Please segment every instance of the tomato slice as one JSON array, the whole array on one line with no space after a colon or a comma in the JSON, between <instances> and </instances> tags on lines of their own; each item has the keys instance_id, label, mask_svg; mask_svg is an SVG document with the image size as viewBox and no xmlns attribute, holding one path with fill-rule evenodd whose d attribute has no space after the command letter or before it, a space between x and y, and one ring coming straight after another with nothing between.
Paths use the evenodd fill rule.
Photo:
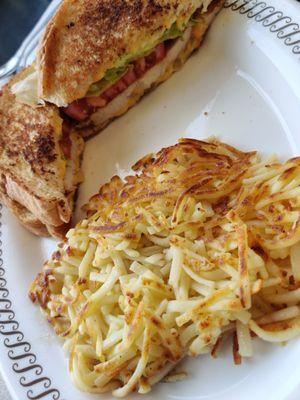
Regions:
<instances>
[{"instance_id":1,"label":"tomato slice","mask_svg":"<svg viewBox=\"0 0 300 400\"><path fill-rule=\"evenodd\" d=\"M132 68L122 77L122 81L128 86L129 86L137 80L137 76L133 68Z\"/></svg>"},{"instance_id":2,"label":"tomato slice","mask_svg":"<svg viewBox=\"0 0 300 400\"><path fill-rule=\"evenodd\" d=\"M161 60L165 58L166 54L166 48L164 43L160 43L160 44L156 46L155 51L156 58L156 62L160 62Z\"/></svg>"},{"instance_id":3,"label":"tomato slice","mask_svg":"<svg viewBox=\"0 0 300 400\"><path fill-rule=\"evenodd\" d=\"M72 142L70 138L70 131L71 127L69 123L66 121L64 121L62 127L62 137L60 141L59 142L61 149L64 155L67 159L71 159Z\"/></svg>"},{"instance_id":4,"label":"tomato slice","mask_svg":"<svg viewBox=\"0 0 300 400\"><path fill-rule=\"evenodd\" d=\"M120 93L124 91L127 87L127 86L123 80L122 79L122 78L115 84L119 92Z\"/></svg>"},{"instance_id":5,"label":"tomato slice","mask_svg":"<svg viewBox=\"0 0 300 400\"><path fill-rule=\"evenodd\" d=\"M101 96L96 96L98 97L88 97L87 99L87 103L91 106L96 108L100 108L104 107L107 103L107 100Z\"/></svg>"},{"instance_id":6,"label":"tomato slice","mask_svg":"<svg viewBox=\"0 0 300 400\"><path fill-rule=\"evenodd\" d=\"M78 100L77 100L73 102L65 108L63 110L65 114L74 119L77 121L82 121L86 120L89 116L91 111L86 99L86 98Z\"/></svg>"},{"instance_id":7,"label":"tomato slice","mask_svg":"<svg viewBox=\"0 0 300 400\"><path fill-rule=\"evenodd\" d=\"M135 71L138 76L142 76L145 72L147 67L146 65L146 61L145 57L141 57L143 58L140 58L134 62L134 67Z\"/></svg>"},{"instance_id":8,"label":"tomato slice","mask_svg":"<svg viewBox=\"0 0 300 400\"><path fill-rule=\"evenodd\" d=\"M65 120L64 120L62 124L62 130L63 134L68 135L69 135L72 128L72 125L69 121Z\"/></svg>"},{"instance_id":9,"label":"tomato slice","mask_svg":"<svg viewBox=\"0 0 300 400\"><path fill-rule=\"evenodd\" d=\"M102 96L109 101L113 100L119 93L118 89L115 83L114 85L113 85L107 89L106 89L104 93L102 93Z\"/></svg>"},{"instance_id":10,"label":"tomato slice","mask_svg":"<svg viewBox=\"0 0 300 400\"><path fill-rule=\"evenodd\" d=\"M150 53L147 57L146 55L146 61L147 69L149 69L153 67L156 63L156 56L155 52Z\"/></svg>"}]
</instances>

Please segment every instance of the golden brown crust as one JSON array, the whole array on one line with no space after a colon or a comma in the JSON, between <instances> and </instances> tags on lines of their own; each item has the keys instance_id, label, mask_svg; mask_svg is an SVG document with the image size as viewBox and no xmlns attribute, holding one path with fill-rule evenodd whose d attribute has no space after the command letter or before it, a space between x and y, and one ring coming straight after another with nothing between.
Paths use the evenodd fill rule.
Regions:
<instances>
[{"instance_id":1,"label":"golden brown crust","mask_svg":"<svg viewBox=\"0 0 300 400\"><path fill-rule=\"evenodd\" d=\"M24 207L15 201L10 199L10 198L2 193L0 195L1 203L11 210L11 211L23 226L36 235L45 237L49 236L48 230L45 225L40 222L37 218Z\"/></svg>"},{"instance_id":2,"label":"golden brown crust","mask_svg":"<svg viewBox=\"0 0 300 400\"><path fill-rule=\"evenodd\" d=\"M73 133L70 139L76 143L76 149L73 153L75 167L74 172L71 176L72 185L66 186L65 178L66 172L66 161L63 157L62 149L59 143L62 131L62 122L57 107L47 104L41 107L34 107L18 103L10 90L13 85L26 77L32 72L32 68L28 68L15 76L2 90L0 99L0 191L5 203L19 219L21 223L34 233L44 236L50 233L57 237L61 237L72 217L73 199L77 185L80 180L80 155L83 149L83 140Z\"/></svg>"},{"instance_id":3,"label":"golden brown crust","mask_svg":"<svg viewBox=\"0 0 300 400\"><path fill-rule=\"evenodd\" d=\"M31 67L16 75L2 90L0 101L0 170L2 183L6 186L5 190L10 198L22 204L44 223L58 226L71 219L71 210L65 197L64 181L65 169L65 163L59 143L62 126L62 121L59 115L59 111L55 106L49 105L37 108L18 103L10 90L13 84L23 79L31 72Z\"/></svg>"},{"instance_id":4,"label":"golden brown crust","mask_svg":"<svg viewBox=\"0 0 300 400\"><path fill-rule=\"evenodd\" d=\"M35 235L43 237L49 237L50 235L60 240L64 239L66 233L70 227L70 224L64 224L58 227L48 226L42 223L39 219L23 206L17 202L11 199L7 196L0 192L0 197L1 203L11 210L11 211L21 224L28 230Z\"/></svg>"},{"instance_id":5,"label":"golden brown crust","mask_svg":"<svg viewBox=\"0 0 300 400\"><path fill-rule=\"evenodd\" d=\"M62 121L59 115L59 111L55 106L49 105L42 107L33 107L23 104L17 102L10 89L16 83L23 80L32 72L32 68L30 67L15 75L1 90L0 103L0 144L1 153L5 153L11 160L17 160L22 157L35 173L42 173L46 178L51 180L53 170L61 160L61 152L56 143L61 131Z\"/></svg>"},{"instance_id":6,"label":"golden brown crust","mask_svg":"<svg viewBox=\"0 0 300 400\"><path fill-rule=\"evenodd\" d=\"M117 66L121 58L129 54L135 54L146 48L150 48L160 40L165 32L175 21L181 29L188 21L193 12L203 4L202 0L69 0L65 0L48 26L41 43L38 58L39 84L39 96L44 99L60 106L65 105L85 96L91 84L103 78L106 71Z\"/></svg>"},{"instance_id":7,"label":"golden brown crust","mask_svg":"<svg viewBox=\"0 0 300 400\"><path fill-rule=\"evenodd\" d=\"M18 177L8 170L0 169L2 181L5 183L5 189L8 196L21 204L29 210L40 220L44 223L56 226L60 226L64 222L68 222L71 217L72 210L69 205L65 200L53 199L49 200L38 196L34 193L34 188L32 189L22 183Z\"/></svg>"},{"instance_id":8,"label":"golden brown crust","mask_svg":"<svg viewBox=\"0 0 300 400\"><path fill-rule=\"evenodd\" d=\"M186 47L164 74L160 76L158 80L148 89L142 90L140 88L132 93L128 99L127 105L117 111L113 117L104 121L104 122L98 125L94 123L91 119L82 123L77 126L77 129L81 136L85 138L95 135L103 129L114 119L124 114L139 101L142 96L153 89L161 83L165 81L175 72L181 68L181 67L195 50L200 46L210 25L215 17L222 8L225 0L213 0L206 13L203 13L199 20L199 22L193 29L192 37ZM101 113L101 109L97 112Z\"/></svg>"},{"instance_id":9,"label":"golden brown crust","mask_svg":"<svg viewBox=\"0 0 300 400\"><path fill-rule=\"evenodd\" d=\"M60 194L63 190L63 184L65 164L59 144L62 128L62 119L60 118L59 111L55 106L49 105L41 107L33 107L17 102L10 89L17 82L21 81L31 72L31 68L28 68L23 71L12 78L7 85L2 88L0 99L0 151L1 155L0 168L11 168L19 173L24 174L24 180L41 177L48 187L53 185ZM40 191L37 195L41 195L46 188L41 186Z\"/></svg>"}]
</instances>

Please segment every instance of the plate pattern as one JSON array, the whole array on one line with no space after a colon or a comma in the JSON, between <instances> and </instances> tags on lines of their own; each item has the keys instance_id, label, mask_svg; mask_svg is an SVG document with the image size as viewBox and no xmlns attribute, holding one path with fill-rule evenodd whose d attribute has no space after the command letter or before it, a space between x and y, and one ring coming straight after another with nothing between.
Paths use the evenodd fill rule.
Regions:
<instances>
[{"instance_id":1,"label":"plate pattern","mask_svg":"<svg viewBox=\"0 0 300 400\"><path fill-rule=\"evenodd\" d=\"M261 23L264 27L268 28L270 32L276 34L277 38L283 40L284 45L291 47L293 54L300 55L300 25L293 21L291 17L287 16L281 11L276 9L272 6L270 6L265 2L254 0L226 0L224 7L229 8L233 11L238 11L240 14L245 15L249 18L253 19L257 22Z\"/></svg>"},{"instance_id":2,"label":"plate pattern","mask_svg":"<svg viewBox=\"0 0 300 400\"><path fill-rule=\"evenodd\" d=\"M51 380L47 377L43 376L43 367L37 363L37 356L31 351L32 347L30 343L25 340L23 332L20 330L18 321L16 321L5 276L5 268L2 256L3 252L2 247L3 244L1 238L2 234L1 230L2 224L0 221L0 333L4 338L3 344L8 350L7 354L12 364L12 370L19 376L19 384L27 390L26 395L28 399L32 400L43 399L62 400L60 391L52 386ZM2 206L0 203L0 219L2 216Z\"/></svg>"}]
</instances>

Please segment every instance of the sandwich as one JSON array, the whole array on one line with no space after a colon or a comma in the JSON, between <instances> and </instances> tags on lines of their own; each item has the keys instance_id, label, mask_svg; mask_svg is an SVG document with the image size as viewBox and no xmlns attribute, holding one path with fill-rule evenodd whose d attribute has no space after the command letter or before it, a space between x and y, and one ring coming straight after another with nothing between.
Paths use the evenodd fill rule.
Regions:
<instances>
[{"instance_id":1,"label":"sandwich","mask_svg":"<svg viewBox=\"0 0 300 400\"><path fill-rule=\"evenodd\" d=\"M20 101L24 101L30 92L32 101L52 103L61 108L63 118L72 124L73 128L85 137L95 134L106 126L110 121L124 113L140 99L142 95L166 79L184 63L194 50L199 47L210 24L223 5L224 0L103 0L65 0L54 17L48 25L41 41L34 73L28 79L28 83L13 89Z\"/></svg>"},{"instance_id":2,"label":"sandwich","mask_svg":"<svg viewBox=\"0 0 300 400\"><path fill-rule=\"evenodd\" d=\"M0 146L1 150L0 171L0 199L15 214L22 224L35 234L43 236L50 235L62 238L70 225L76 190L80 181L80 156L83 150L83 138L96 134L115 118L123 114L131 107L148 91L172 75L200 45L211 22L223 6L224 0L64 0L58 11L47 26L41 41L37 58L33 65L15 76L3 89L0 99Z\"/></svg>"},{"instance_id":3,"label":"sandwich","mask_svg":"<svg viewBox=\"0 0 300 400\"><path fill-rule=\"evenodd\" d=\"M76 189L81 179L80 166L80 156L83 150L83 139L75 132L71 132L70 128L60 115L60 110L54 105L47 104L37 107L24 104L18 102L11 90L12 86L24 81L33 71L35 67L30 67L15 75L2 89L0 93L0 201L7 206L24 226L32 232L41 236L51 235L62 239L70 226Z\"/></svg>"}]
</instances>

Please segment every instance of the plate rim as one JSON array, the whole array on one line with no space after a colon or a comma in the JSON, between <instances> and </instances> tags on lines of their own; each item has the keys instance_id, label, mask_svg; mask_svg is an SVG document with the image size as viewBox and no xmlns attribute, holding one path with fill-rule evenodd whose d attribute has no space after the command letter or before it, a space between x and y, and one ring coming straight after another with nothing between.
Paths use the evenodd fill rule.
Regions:
<instances>
[{"instance_id":1,"label":"plate rim","mask_svg":"<svg viewBox=\"0 0 300 400\"><path fill-rule=\"evenodd\" d=\"M277 9L273 6L269 5L268 3L256 0L225 0L224 8L238 13L245 16L249 19L251 19L260 24L279 39L286 47L290 48L291 52L300 59L300 23L296 22L289 16L279 9ZM300 14L300 7L299 0L296 0L298 8ZM289 3L295 3L295 0L288 0Z\"/></svg>"},{"instance_id":2,"label":"plate rim","mask_svg":"<svg viewBox=\"0 0 300 400\"><path fill-rule=\"evenodd\" d=\"M3 338L2 344L7 354L6 360L0 360L0 369L5 383L13 399L18 400L18 394L20 390L24 390L24 395L27 399L40 398L45 398L51 395L53 400L63 400L61 392L53 384L51 379L45 375L43 366L37 363L38 355L32 351L32 346L20 328L20 324L15 317L14 308L6 278L6 268L2 256L3 252L2 213L3 207L0 203L0 334ZM295 4L299 11L299 23L294 20L279 9L257 0L226 0L224 8L240 14L255 22L260 24L289 49L291 54L295 56L300 60L300 3ZM26 360L27 363L25 367L17 369L16 357ZM4 367L4 363L9 363L10 372L14 372L16 378L14 382L9 377L8 369ZM33 380L28 380L30 373L35 369L37 378ZM14 349L23 347L22 351L17 357L14 353ZM34 394L33 389L42 389L39 394ZM295 3L295 0L288 0L289 4ZM295 394L292 392L289 398ZM278 22L283 24L278 26ZM293 26L293 30L289 29Z\"/></svg>"},{"instance_id":3,"label":"plate rim","mask_svg":"<svg viewBox=\"0 0 300 400\"><path fill-rule=\"evenodd\" d=\"M0 203L0 335L4 337L2 344L6 348L7 352L8 361L12 362L11 370L16 374L18 383L26 392L26 399L44 398L52 394L52 400L62 400L61 393L56 387L54 387L50 378L44 375L44 370L43 366L37 363L38 357L32 350L32 345L20 328L20 324L16 318L11 297L6 278L6 267L2 257L3 253L3 236L2 229L3 205ZM14 399L18 400L18 396L17 392L13 386L13 382L9 379L6 369L4 367L4 363L1 359L0 364L0 370L4 381L10 394ZM18 360L26 359L26 365L19 369ZM41 388L42 385L43 390L36 394L31 390L34 388ZM14 349L23 347L22 352L18 351L18 355L14 354ZM32 371L35 371L36 379L29 378Z\"/></svg>"}]
</instances>

